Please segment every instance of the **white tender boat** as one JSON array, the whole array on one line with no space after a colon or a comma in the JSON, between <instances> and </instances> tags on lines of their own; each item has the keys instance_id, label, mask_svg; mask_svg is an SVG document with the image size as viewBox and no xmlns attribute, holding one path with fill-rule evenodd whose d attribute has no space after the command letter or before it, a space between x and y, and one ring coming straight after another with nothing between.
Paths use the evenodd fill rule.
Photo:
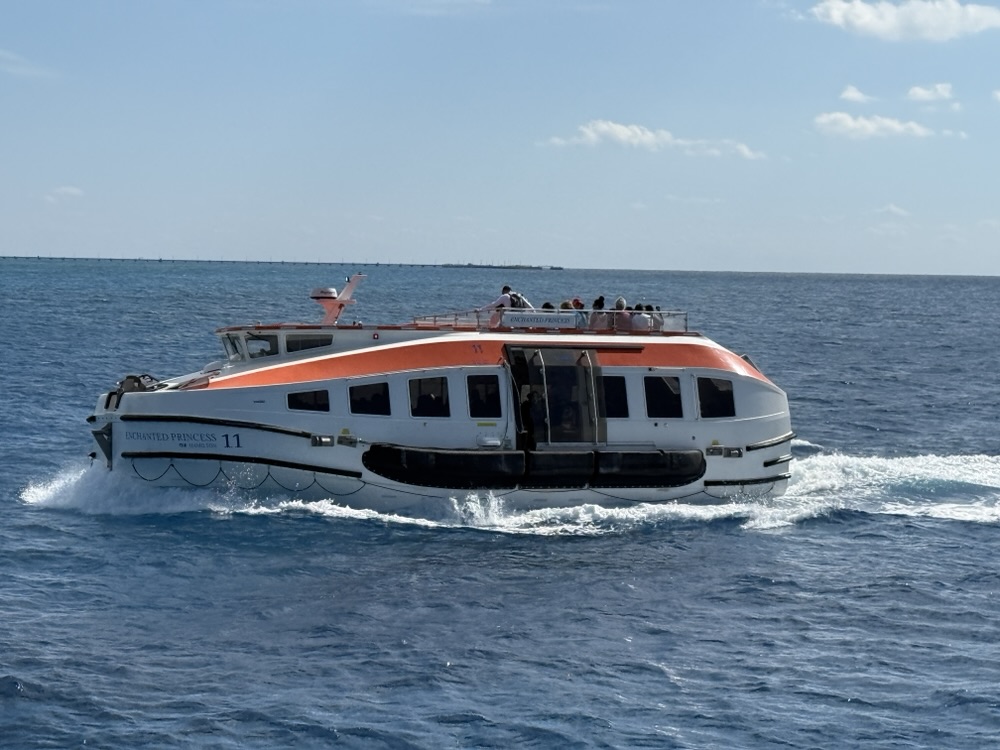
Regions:
<instances>
[{"instance_id":1,"label":"white tender boat","mask_svg":"<svg viewBox=\"0 0 1000 750\"><path fill-rule=\"evenodd\" d=\"M332 499L348 506L400 513L441 512L471 494L496 496L511 510L593 503L609 507L652 502L721 502L740 495L780 495L789 481L791 430L787 396L749 360L688 329L686 313L654 312L623 327L625 313L607 312L600 323L585 311L477 310L418 318L401 325L344 325L337 322L362 277L359 273L342 292L321 288L312 295L327 311L321 324L234 325L217 331L227 357L192 374L160 380L148 375L129 375L101 397L88 421L109 469L157 486L233 487Z\"/></svg>"}]
</instances>

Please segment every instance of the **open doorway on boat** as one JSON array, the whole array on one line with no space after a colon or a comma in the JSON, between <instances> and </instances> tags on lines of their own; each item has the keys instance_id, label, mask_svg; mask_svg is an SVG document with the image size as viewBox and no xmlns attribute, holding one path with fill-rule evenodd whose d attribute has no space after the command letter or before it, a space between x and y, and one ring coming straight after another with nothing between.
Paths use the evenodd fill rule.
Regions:
<instances>
[{"instance_id":1,"label":"open doorway on boat","mask_svg":"<svg viewBox=\"0 0 1000 750\"><path fill-rule=\"evenodd\" d=\"M519 406L520 426L525 450L567 448L567 444L580 445L595 445L606 442L606 425L597 400L597 382L601 374L591 350L565 347L530 348L508 346L507 351L513 382L514 395Z\"/></svg>"}]
</instances>

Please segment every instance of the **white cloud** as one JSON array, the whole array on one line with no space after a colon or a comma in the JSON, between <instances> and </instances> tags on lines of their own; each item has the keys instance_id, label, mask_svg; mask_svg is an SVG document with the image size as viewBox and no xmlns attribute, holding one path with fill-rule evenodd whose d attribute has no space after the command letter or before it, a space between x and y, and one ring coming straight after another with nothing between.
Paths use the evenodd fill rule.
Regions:
<instances>
[{"instance_id":1,"label":"white cloud","mask_svg":"<svg viewBox=\"0 0 1000 750\"><path fill-rule=\"evenodd\" d=\"M938 83L928 87L913 86L908 90L907 98L912 101L929 102L947 100L952 99L952 87L950 83Z\"/></svg>"},{"instance_id":2,"label":"white cloud","mask_svg":"<svg viewBox=\"0 0 1000 750\"><path fill-rule=\"evenodd\" d=\"M1000 89L993 91L993 98L1000 102Z\"/></svg>"},{"instance_id":3,"label":"white cloud","mask_svg":"<svg viewBox=\"0 0 1000 750\"><path fill-rule=\"evenodd\" d=\"M865 103L874 100L874 97L862 93L859 89L852 85L847 85L840 95L841 99L858 103Z\"/></svg>"},{"instance_id":4,"label":"white cloud","mask_svg":"<svg viewBox=\"0 0 1000 750\"><path fill-rule=\"evenodd\" d=\"M0 71L9 75L20 77L51 77L52 73L16 54L4 49L0 49Z\"/></svg>"},{"instance_id":5,"label":"white cloud","mask_svg":"<svg viewBox=\"0 0 1000 750\"><path fill-rule=\"evenodd\" d=\"M663 129L653 130L640 125L627 125L605 120L593 120L578 127L578 135L570 138L553 137L547 142L551 145L562 147L579 145L595 147L602 143L609 142L628 147L657 151L663 149L677 149L688 155L695 156L715 156L736 155L746 159L762 159L767 157L761 152L753 150L746 145L730 139L718 140L692 139L678 138L668 131Z\"/></svg>"},{"instance_id":6,"label":"white cloud","mask_svg":"<svg viewBox=\"0 0 1000 750\"><path fill-rule=\"evenodd\" d=\"M865 117L855 117L843 112L833 112L818 115L814 121L816 128L825 135L846 137L856 139L866 139L876 137L899 136L926 137L934 134L932 130L913 121L905 122L896 119L879 116Z\"/></svg>"},{"instance_id":7,"label":"white cloud","mask_svg":"<svg viewBox=\"0 0 1000 750\"><path fill-rule=\"evenodd\" d=\"M885 213L900 217L906 217L910 216L910 212L892 203L890 203L885 206L876 210L876 213Z\"/></svg>"},{"instance_id":8,"label":"white cloud","mask_svg":"<svg viewBox=\"0 0 1000 750\"><path fill-rule=\"evenodd\" d=\"M812 16L822 22L834 25L848 31L894 41L908 39L944 41L993 29L1000 29L1000 8L974 3L963 3L958 0L907 0L897 3L886 0L822 0L811 9Z\"/></svg>"},{"instance_id":9,"label":"white cloud","mask_svg":"<svg viewBox=\"0 0 1000 750\"><path fill-rule=\"evenodd\" d=\"M72 186L60 186L50 191L44 198L46 202L53 204L57 203L63 199L73 199L83 197L84 191L79 188Z\"/></svg>"}]
</instances>

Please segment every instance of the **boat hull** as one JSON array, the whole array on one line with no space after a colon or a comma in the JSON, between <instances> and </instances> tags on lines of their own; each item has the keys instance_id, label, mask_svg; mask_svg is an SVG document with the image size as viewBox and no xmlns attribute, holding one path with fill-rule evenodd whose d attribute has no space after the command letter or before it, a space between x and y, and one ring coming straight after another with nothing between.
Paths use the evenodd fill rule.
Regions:
<instances>
[{"instance_id":1,"label":"boat hull","mask_svg":"<svg viewBox=\"0 0 1000 750\"><path fill-rule=\"evenodd\" d=\"M519 511L590 504L611 507L670 502L705 504L728 502L737 497L779 495L785 491L789 477L787 459L762 468L767 461L759 456L744 465L744 477L734 476L731 459L706 455L702 450L592 450L532 451L431 449L382 443L368 445L351 437L319 436L262 426L219 432L201 422L173 419L165 431L163 421L115 421L96 429L110 446L112 471L152 487L182 487L244 492L249 495L310 500L326 499L353 508L408 515L440 516L471 497L500 499L506 509ZM790 433L765 448L771 453L788 447Z\"/></svg>"}]
</instances>

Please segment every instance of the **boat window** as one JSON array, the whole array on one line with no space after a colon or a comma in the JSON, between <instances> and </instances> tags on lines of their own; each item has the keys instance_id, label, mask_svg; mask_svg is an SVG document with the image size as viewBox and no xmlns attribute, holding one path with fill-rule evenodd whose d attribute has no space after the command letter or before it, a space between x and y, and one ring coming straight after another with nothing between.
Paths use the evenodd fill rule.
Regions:
<instances>
[{"instance_id":1,"label":"boat window","mask_svg":"<svg viewBox=\"0 0 1000 750\"><path fill-rule=\"evenodd\" d=\"M647 418L683 418L679 378L667 376L646 376L644 382Z\"/></svg>"},{"instance_id":2,"label":"boat window","mask_svg":"<svg viewBox=\"0 0 1000 750\"><path fill-rule=\"evenodd\" d=\"M349 388L350 410L353 414L362 414L390 416L391 412L388 383L384 382L377 382L368 384L352 386Z\"/></svg>"},{"instance_id":3,"label":"boat window","mask_svg":"<svg viewBox=\"0 0 1000 750\"><path fill-rule=\"evenodd\" d=\"M448 397L447 379L442 377L409 380L409 389L411 415L415 417L450 417L450 409Z\"/></svg>"},{"instance_id":4,"label":"boat window","mask_svg":"<svg viewBox=\"0 0 1000 750\"><path fill-rule=\"evenodd\" d=\"M467 379L469 406L469 413L471 418L500 418L502 414L501 405L499 379L497 375L470 375Z\"/></svg>"},{"instance_id":5,"label":"boat window","mask_svg":"<svg viewBox=\"0 0 1000 750\"><path fill-rule=\"evenodd\" d=\"M328 346L332 344L333 338L332 334L303 333L305 334L288 334L286 337L286 350L290 353Z\"/></svg>"},{"instance_id":6,"label":"boat window","mask_svg":"<svg viewBox=\"0 0 1000 750\"><path fill-rule=\"evenodd\" d=\"M598 391L601 401L602 416L609 418L629 418L625 376L604 376L599 378L600 385Z\"/></svg>"},{"instance_id":7,"label":"boat window","mask_svg":"<svg viewBox=\"0 0 1000 750\"><path fill-rule=\"evenodd\" d=\"M250 358L255 358L271 356L278 354L278 339L276 334L248 334L246 340L246 345Z\"/></svg>"},{"instance_id":8,"label":"boat window","mask_svg":"<svg viewBox=\"0 0 1000 750\"><path fill-rule=\"evenodd\" d=\"M222 341L228 360L233 361L237 361L242 359L242 354L238 336L231 334L223 337Z\"/></svg>"},{"instance_id":9,"label":"boat window","mask_svg":"<svg viewBox=\"0 0 1000 750\"><path fill-rule=\"evenodd\" d=\"M736 415L732 381L716 378L698 377L698 390L701 418L716 418L735 417Z\"/></svg>"},{"instance_id":10,"label":"boat window","mask_svg":"<svg viewBox=\"0 0 1000 750\"><path fill-rule=\"evenodd\" d=\"M287 404L289 409L296 410L326 412L330 412L329 392L326 390L316 390L312 391L291 393L287 394Z\"/></svg>"}]
</instances>

